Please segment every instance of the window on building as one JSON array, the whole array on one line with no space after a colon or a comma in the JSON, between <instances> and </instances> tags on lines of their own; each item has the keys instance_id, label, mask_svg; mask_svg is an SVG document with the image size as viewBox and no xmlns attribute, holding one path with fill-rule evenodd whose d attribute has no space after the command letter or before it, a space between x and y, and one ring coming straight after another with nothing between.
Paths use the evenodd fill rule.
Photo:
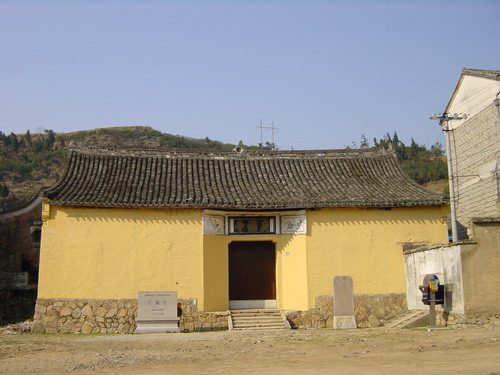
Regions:
<instances>
[{"instance_id":1,"label":"window on building","mask_svg":"<svg viewBox=\"0 0 500 375\"><path fill-rule=\"evenodd\" d=\"M269 217L257 216L255 217L229 217L229 234L275 234L275 217Z\"/></svg>"}]
</instances>

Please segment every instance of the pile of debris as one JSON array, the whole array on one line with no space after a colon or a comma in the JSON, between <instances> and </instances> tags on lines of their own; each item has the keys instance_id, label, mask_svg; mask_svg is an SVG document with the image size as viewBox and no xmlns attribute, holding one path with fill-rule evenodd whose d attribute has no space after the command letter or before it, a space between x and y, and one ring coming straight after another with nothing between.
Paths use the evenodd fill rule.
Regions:
<instances>
[{"instance_id":1,"label":"pile of debris","mask_svg":"<svg viewBox=\"0 0 500 375\"><path fill-rule=\"evenodd\" d=\"M29 333L31 332L32 324L32 320L29 320L22 322L8 325L0 327L0 335L11 335L18 334Z\"/></svg>"}]
</instances>

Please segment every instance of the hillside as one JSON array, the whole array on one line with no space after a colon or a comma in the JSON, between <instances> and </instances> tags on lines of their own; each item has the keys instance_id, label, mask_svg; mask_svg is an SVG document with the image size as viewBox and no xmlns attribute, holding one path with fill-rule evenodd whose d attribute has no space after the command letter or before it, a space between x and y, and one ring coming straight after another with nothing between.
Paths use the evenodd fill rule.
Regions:
<instances>
[{"instance_id":1,"label":"hillside","mask_svg":"<svg viewBox=\"0 0 500 375\"><path fill-rule=\"evenodd\" d=\"M18 135L12 134L6 135L0 132L0 199L0 212L7 211L21 206L32 200L40 190L55 183L64 171L65 161L69 148L73 145L95 146L105 148L126 148L166 150L178 149L201 150L229 151L235 148L235 144L227 144L207 138L198 139L162 133L149 127L113 127L68 133L56 133L50 130L40 134L27 134ZM240 142L240 146L251 149L257 147L244 145ZM8 193L4 199L2 194L6 189Z\"/></svg>"},{"instance_id":2,"label":"hillside","mask_svg":"<svg viewBox=\"0 0 500 375\"><path fill-rule=\"evenodd\" d=\"M65 161L69 148L73 145L93 146L103 148L120 148L168 150L200 150L229 151L235 148L235 144L228 144L206 138L198 139L162 133L149 127L113 127L66 133L58 133L48 130L41 134L27 134L17 135L11 133L7 135L0 132L0 213L22 206L32 200L40 190L55 183L64 171ZM441 147L433 146L430 151L425 147L416 144L413 140L411 146L406 146L398 139L396 134L392 137L386 134L381 140L374 139L374 148L394 149L406 173L417 182L439 193L443 193L443 188L446 184L446 162ZM359 148L370 147L369 143L363 136ZM249 149L258 149L258 146L247 146L241 142L237 145ZM272 144L266 143L265 148L273 148Z\"/></svg>"}]
</instances>

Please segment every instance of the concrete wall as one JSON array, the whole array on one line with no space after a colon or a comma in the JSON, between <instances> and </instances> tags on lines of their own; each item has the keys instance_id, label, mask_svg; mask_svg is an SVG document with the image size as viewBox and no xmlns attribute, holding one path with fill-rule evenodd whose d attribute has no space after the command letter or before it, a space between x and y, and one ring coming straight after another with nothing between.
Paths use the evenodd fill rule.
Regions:
<instances>
[{"instance_id":1,"label":"concrete wall","mask_svg":"<svg viewBox=\"0 0 500 375\"><path fill-rule=\"evenodd\" d=\"M444 311L458 314L479 313L500 313L500 275L498 271L500 267L500 218L492 219L475 219L471 226L472 240L449 244L431 246L418 248L405 251L405 260L407 280L407 297L409 309L429 309L421 301L421 293L418 288L426 274L434 273L445 283L445 303L442 307Z\"/></svg>"},{"instance_id":2,"label":"concrete wall","mask_svg":"<svg viewBox=\"0 0 500 375\"><path fill-rule=\"evenodd\" d=\"M462 272L461 247L466 245L450 245L446 244L419 248L405 252L405 260L407 283L407 301L409 310L428 310L429 307L423 304L421 300L422 294L418 287L423 284L423 279L426 274L436 274L445 285L445 310L461 314L465 313L464 306L463 277Z\"/></svg>"},{"instance_id":3,"label":"concrete wall","mask_svg":"<svg viewBox=\"0 0 500 375\"><path fill-rule=\"evenodd\" d=\"M500 217L492 219L485 218L474 220L471 229L472 235L477 244L470 246L461 246L461 252L463 271L464 290L466 313L500 313Z\"/></svg>"}]
</instances>

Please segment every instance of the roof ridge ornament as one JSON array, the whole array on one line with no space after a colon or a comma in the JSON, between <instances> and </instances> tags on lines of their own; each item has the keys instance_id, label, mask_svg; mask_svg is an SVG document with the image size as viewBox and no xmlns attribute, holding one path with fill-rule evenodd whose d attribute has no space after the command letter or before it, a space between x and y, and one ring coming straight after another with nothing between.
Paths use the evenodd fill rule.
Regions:
<instances>
[{"instance_id":1,"label":"roof ridge ornament","mask_svg":"<svg viewBox=\"0 0 500 375\"><path fill-rule=\"evenodd\" d=\"M291 150L270 150L264 149L249 150L239 146L230 151L208 150L178 149L169 149L165 150L150 148L124 148L79 144L75 142L70 143L69 151L83 154L102 155L120 155L154 157L181 158L215 158L220 159L246 156L244 157L253 159L284 158L308 158L312 159L323 158L342 158L349 157L356 158L375 157L394 153L395 150L379 148L349 149L351 148L341 149Z\"/></svg>"}]
</instances>

